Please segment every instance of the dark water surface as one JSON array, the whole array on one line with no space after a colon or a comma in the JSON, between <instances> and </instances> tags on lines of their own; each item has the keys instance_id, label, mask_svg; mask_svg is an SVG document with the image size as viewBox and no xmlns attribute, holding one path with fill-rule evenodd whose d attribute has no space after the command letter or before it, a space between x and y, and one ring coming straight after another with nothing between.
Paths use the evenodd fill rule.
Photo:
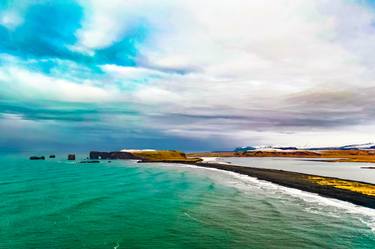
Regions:
<instances>
[{"instance_id":1,"label":"dark water surface","mask_svg":"<svg viewBox=\"0 0 375 249\"><path fill-rule=\"evenodd\" d=\"M63 160L58 158L44 161L30 161L23 155L8 155L1 158L0 169L0 248L178 248L375 248L375 232L370 228L375 228L375 214L373 210L303 192L282 187L237 174L186 166L159 164L138 164L132 161L122 161L102 162L98 164L80 164Z\"/></svg>"}]
</instances>

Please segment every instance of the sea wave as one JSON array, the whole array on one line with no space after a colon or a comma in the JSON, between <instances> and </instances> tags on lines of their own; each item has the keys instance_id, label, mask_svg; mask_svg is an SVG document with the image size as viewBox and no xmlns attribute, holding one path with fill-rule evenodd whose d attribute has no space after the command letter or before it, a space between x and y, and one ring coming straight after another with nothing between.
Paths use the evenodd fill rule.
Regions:
<instances>
[{"instance_id":1,"label":"sea wave","mask_svg":"<svg viewBox=\"0 0 375 249\"><path fill-rule=\"evenodd\" d=\"M318 214L327 215L334 217L340 217L344 214L350 215L356 218L371 229L375 234L375 210L350 203L345 201L321 196L317 194L283 186L273 183L245 175L233 172L212 168L208 168L192 165L181 165L181 167L203 170L207 172L215 172L223 175L206 175L213 179L229 186L234 187L244 192L253 191L254 189L259 189L269 194L280 196L280 194L290 196L288 197L297 198L305 203L304 210L307 212ZM328 210L327 207L331 207ZM221 176L225 175L225 177Z\"/></svg>"}]
</instances>

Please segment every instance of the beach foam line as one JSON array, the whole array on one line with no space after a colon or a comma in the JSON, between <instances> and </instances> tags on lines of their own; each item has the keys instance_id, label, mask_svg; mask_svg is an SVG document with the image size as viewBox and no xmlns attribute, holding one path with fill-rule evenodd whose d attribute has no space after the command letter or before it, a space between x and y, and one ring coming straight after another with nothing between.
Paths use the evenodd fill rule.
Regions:
<instances>
[{"instance_id":1,"label":"beach foam line","mask_svg":"<svg viewBox=\"0 0 375 249\"><path fill-rule=\"evenodd\" d=\"M333 210L332 216L338 215L339 217L343 212L346 214L352 215L368 227L375 233L375 210L370 208L364 207L340 200L321 196L317 194L283 186L270 182L264 180L260 180L254 177L249 176L229 171L213 168L209 168L193 165L180 164L181 167L205 170L222 173L230 176L237 180L236 182L229 181L225 183L244 191L248 191L250 187L262 188L260 189L271 191L270 193L279 193L281 192L292 197L296 197L308 204L314 205L312 210L311 207L305 208L305 211L310 212L319 212L326 215L329 214L325 208L326 207L331 207L337 209L337 211Z\"/></svg>"}]
</instances>

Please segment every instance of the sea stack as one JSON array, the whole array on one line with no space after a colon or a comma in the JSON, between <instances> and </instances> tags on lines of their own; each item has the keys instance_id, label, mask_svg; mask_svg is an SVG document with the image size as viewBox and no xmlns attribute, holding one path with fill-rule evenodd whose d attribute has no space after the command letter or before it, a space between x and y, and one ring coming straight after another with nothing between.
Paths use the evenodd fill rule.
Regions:
<instances>
[{"instance_id":1,"label":"sea stack","mask_svg":"<svg viewBox=\"0 0 375 249\"><path fill-rule=\"evenodd\" d=\"M28 159L33 160L45 160L45 157L43 156L32 156Z\"/></svg>"},{"instance_id":2,"label":"sea stack","mask_svg":"<svg viewBox=\"0 0 375 249\"><path fill-rule=\"evenodd\" d=\"M76 158L75 154L69 154L68 156L68 160L76 160Z\"/></svg>"}]
</instances>

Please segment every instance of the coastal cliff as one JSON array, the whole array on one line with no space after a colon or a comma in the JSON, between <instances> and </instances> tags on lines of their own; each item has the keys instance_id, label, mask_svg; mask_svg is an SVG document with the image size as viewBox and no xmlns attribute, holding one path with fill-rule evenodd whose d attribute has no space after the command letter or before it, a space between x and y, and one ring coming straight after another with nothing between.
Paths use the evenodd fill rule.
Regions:
<instances>
[{"instance_id":1,"label":"coastal cliff","mask_svg":"<svg viewBox=\"0 0 375 249\"><path fill-rule=\"evenodd\" d=\"M105 152L91 151L89 155L91 160L96 160L100 159L109 160L107 159L113 160L118 159L123 160L127 160L132 159L139 160L143 162L172 162L189 163L201 161L201 159L195 158L187 158L185 153L179 151L173 150L131 150L127 151Z\"/></svg>"},{"instance_id":2,"label":"coastal cliff","mask_svg":"<svg viewBox=\"0 0 375 249\"><path fill-rule=\"evenodd\" d=\"M143 159L141 158L136 156L131 153L127 152L122 152L118 151L112 152L107 152L91 151L89 155L90 159L93 160L104 159L104 160L127 159Z\"/></svg>"}]
</instances>

